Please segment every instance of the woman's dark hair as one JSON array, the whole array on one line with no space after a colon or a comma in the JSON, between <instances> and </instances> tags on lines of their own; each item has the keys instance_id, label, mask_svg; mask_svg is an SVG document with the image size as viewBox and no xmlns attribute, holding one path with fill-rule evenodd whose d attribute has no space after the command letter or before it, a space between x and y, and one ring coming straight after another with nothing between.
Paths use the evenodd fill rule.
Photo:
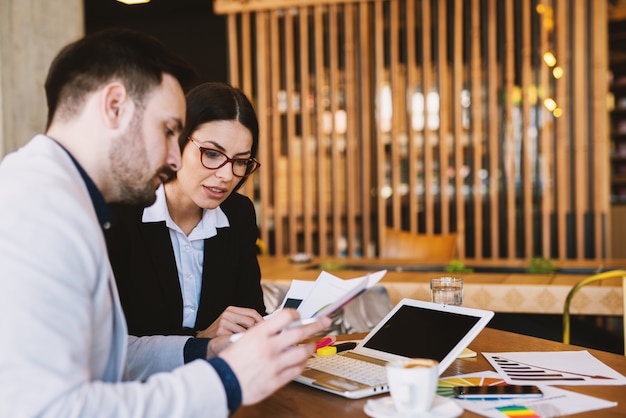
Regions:
<instances>
[{"instance_id":1,"label":"woman's dark hair","mask_svg":"<svg viewBox=\"0 0 626 418\"><path fill-rule=\"evenodd\" d=\"M186 98L187 108L185 125L179 138L179 142L181 153L187 144L188 139L199 126L207 122L232 120L240 123L250 131L252 138L251 157L255 157L258 149L258 139L259 131L256 113L250 101L242 91L226 83L216 82L206 82L195 87L187 93ZM244 177L237 187L238 188L244 183Z\"/></svg>"}]
</instances>

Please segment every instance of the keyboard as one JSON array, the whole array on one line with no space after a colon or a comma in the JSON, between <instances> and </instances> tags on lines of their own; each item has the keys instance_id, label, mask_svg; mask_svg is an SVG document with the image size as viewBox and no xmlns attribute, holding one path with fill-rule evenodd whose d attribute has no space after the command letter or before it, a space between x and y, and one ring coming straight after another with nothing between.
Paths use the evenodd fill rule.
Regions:
<instances>
[{"instance_id":1,"label":"keyboard","mask_svg":"<svg viewBox=\"0 0 626 418\"><path fill-rule=\"evenodd\" d=\"M384 366L340 355L334 355L322 357L313 357L307 361L307 367L324 372L367 385L374 386L385 385L387 382L386 371Z\"/></svg>"}]
</instances>

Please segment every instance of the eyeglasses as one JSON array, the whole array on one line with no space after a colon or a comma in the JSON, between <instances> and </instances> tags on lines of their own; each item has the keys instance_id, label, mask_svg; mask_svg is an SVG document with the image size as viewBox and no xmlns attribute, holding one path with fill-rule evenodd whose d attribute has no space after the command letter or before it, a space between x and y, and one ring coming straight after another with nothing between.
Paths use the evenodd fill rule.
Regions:
<instances>
[{"instance_id":1,"label":"eyeglasses","mask_svg":"<svg viewBox=\"0 0 626 418\"><path fill-rule=\"evenodd\" d=\"M241 177L247 177L259 168L261 164L253 158L241 159L243 158L230 158L225 154L218 150L199 146L192 137L188 137L188 140L198 148L200 152L200 161L203 166L208 169L219 169L228 163L232 163L232 171L234 176Z\"/></svg>"}]
</instances>

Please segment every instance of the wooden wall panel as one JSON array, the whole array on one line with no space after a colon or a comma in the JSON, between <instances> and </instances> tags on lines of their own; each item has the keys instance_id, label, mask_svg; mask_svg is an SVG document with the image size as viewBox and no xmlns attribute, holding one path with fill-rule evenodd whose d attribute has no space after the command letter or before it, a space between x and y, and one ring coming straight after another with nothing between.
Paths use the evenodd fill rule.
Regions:
<instances>
[{"instance_id":1,"label":"wooden wall panel","mask_svg":"<svg viewBox=\"0 0 626 418\"><path fill-rule=\"evenodd\" d=\"M258 151L259 161L272 161L270 149L267 145L267 138L271 138L271 131L272 125L266 122L271 121L271 108L265 104L270 102L272 96L270 80L270 69L267 65L266 58L269 53L268 36L269 18L267 14L257 16L256 21L257 27L261 28L256 39L256 52L257 52L255 64L256 68L256 95L252 97L259 120L265 122L259 124L259 136L261 140ZM255 176L247 181L246 186L250 186L252 182L249 180L257 180L259 185L259 190L263 190L264 201L272 196L272 185L271 176L267 175ZM265 221L265 225L273 225L273 218L268 205L262 204L258 213ZM260 237L265 243L269 242L270 237L269 232L269 227L261 228ZM229 19L229 31L231 25L232 19Z\"/></svg>"},{"instance_id":2,"label":"wooden wall panel","mask_svg":"<svg viewBox=\"0 0 626 418\"><path fill-rule=\"evenodd\" d=\"M553 149L552 145L554 136L552 127L553 122L549 111L545 105L540 108L538 116L543 127L538 133L537 143L538 151L542 157L537 169L540 182L540 198L541 217L537 219L539 232L532 239L541 242L541 248L537 253L543 257L550 258L552 222L553 209L552 205L553 195L552 159ZM553 24L553 12L548 10L553 10L552 1L546 0L537 6L540 19L538 41L539 51L545 51L543 55L551 53L551 36ZM539 66L538 77L538 87L542 92L552 92L550 68L548 64ZM544 100L552 100L552 94L546 94Z\"/></svg>"},{"instance_id":3,"label":"wooden wall panel","mask_svg":"<svg viewBox=\"0 0 626 418\"><path fill-rule=\"evenodd\" d=\"M445 12L447 8L446 0L439 0L437 4L437 14L438 18L436 24L438 42L436 47L437 61L436 65L438 82L437 83L439 95L439 115L449 115L452 109L450 90L450 77L448 51L448 32L452 26L449 27L447 21L448 16ZM442 235L450 233L450 208L449 181L450 145L452 137L450 131L450 117L439 117L439 126L439 182L441 201L440 211L441 225L440 230ZM417 212L417 206L414 211Z\"/></svg>"},{"instance_id":4,"label":"wooden wall panel","mask_svg":"<svg viewBox=\"0 0 626 418\"><path fill-rule=\"evenodd\" d=\"M303 116L301 120L302 127L301 142L302 170L303 174L302 185L303 201L302 199L303 211L303 228L302 226L304 244L303 251L310 254L313 253L313 235L315 230L313 220L314 212L314 203L316 200L314 196L314 172L312 169L316 161L309 151L312 142L314 143L315 134L313 127L315 121L311 116L314 109L310 100L308 100L312 77L309 71L300 71L300 83L298 91L299 101L301 112ZM306 8L301 8L299 15L299 40L298 51L304 51L309 49L310 35L312 28L309 23L310 11ZM311 63L310 54L298 54L300 68L310 68Z\"/></svg>"},{"instance_id":5,"label":"wooden wall panel","mask_svg":"<svg viewBox=\"0 0 626 418\"><path fill-rule=\"evenodd\" d=\"M407 87L407 91L411 93L415 93L419 87L420 78L418 72L419 70L417 64L419 61L417 54L417 46L418 40L415 34L419 27L417 19L417 6L415 0L408 0L406 3L406 28L404 40L406 47L406 63L407 69L406 73ZM407 144L407 157L409 161L416 161L418 158L418 147L416 143L419 133L413 123L414 118L417 116L417 110L412 106L407 106L407 115L408 121L407 126L408 137ZM408 190L416 190L418 183L417 181L418 171L416 164L410 164L407 170L408 180L407 178ZM409 213L416 214L419 212L418 206L419 202L417 193L408 193L408 201ZM418 220L417 216L410 216L408 222L408 231L415 233L418 231Z\"/></svg>"},{"instance_id":6,"label":"wooden wall panel","mask_svg":"<svg viewBox=\"0 0 626 418\"><path fill-rule=\"evenodd\" d=\"M594 241L595 258L603 258L610 255L608 250L611 245L611 228L607 228L607 222L611 215L610 201L605 197L610 195L610 171L605 156L610 154L609 143L606 139L610 134L606 116L608 112L607 98L608 94L608 85L602 77L592 77L591 82L591 99L592 116L590 120L593 162L592 173L594 180L593 204L594 226L596 233L588 237ZM591 66L591 72L595 74L603 74L609 66L608 55L601 45L608 45L608 39L607 22L608 11L606 2L595 3L590 10L592 18L590 30L596 34L597 40L593 45L590 58Z\"/></svg>"},{"instance_id":7,"label":"wooden wall panel","mask_svg":"<svg viewBox=\"0 0 626 418\"><path fill-rule=\"evenodd\" d=\"M252 97L262 126L259 154L263 166L242 190L257 203L261 236L275 255L303 252L336 257L376 257L385 244L383 231L388 228L420 234L460 234L459 259L497 261L512 265L534 257L554 258L560 263L606 258L609 223L607 92L607 4L605 0L253 0L215 0L215 11L228 14L230 81ZM554 66L562 70L560 78L554 77ZM555 63L544 59L545 55L555 57Z\"/></svg>"},{"instance_id":8,"label":"wooden wall panel","mask_svg":"<svg viewBox=\"0 0 626 418\"><path fill-rule=\"evenodd\" d=\"M372 144L375 137L372 131L374 124L374 115L370 112L363 112L358 128L360 141L357 141L357 145L360 149L360 158L356 165L362 167L360 188L356 187L360 191L362 209L361 226L361 244L363 256L375 256L375 253L371 252L367 243L374 242L374 229L372 220L375 209L371 199L373 187L372 174L377 172L373 168L374 157ZM372 103L374 95L372 91L372 84L371 53L373 44L370 38L371 7L358 7L358 39L360 39L358 50L358 73L356 89L358 89L356 106L359 110L362 103Z\"/></svg>"},{"instance_id":9,"label":"wooden wall panel","mask_svg":"<svg viewBox=\"0 0 626 418\"><path fill-rule=\"evenodd\" d=\"M465 74L465 67L463 61L463 41L465 32L463 15L464 11L464 0L455 0L453 11L453 26L458 29L454 31L454 38L453 45L454 49L452 61L453 65L452 77L453 105L452 119L454 144L454 173L456 220L456 231L462 238L467 236L464 186L464 179L460 169L464 166L464 157L463 153L466 134L463 124L465 109L463 102L463 98ZM467 258L467 247L465 239L460 239L458 255L461 260Z\"/></svg>"},{"instance_id":10,"label":"wooden wall panel","mask_svg":"<svg viewBox=\"0 0 626 418\"><path fill-rule=\"evenodd\" d=\"M379 225L385 225L387 216L387 194L385 187L386 172L390 166L382 157L385 152L385 144L383 128L383 124L381 121L381 116L382 110L377 112L372 112L375 120L375 129L376 135L372 140L375 145L375 155L372 168L376 173L374 188L376 200L376 229L378 233L378 240L376 241L379 246L385 246L385 235L380 233ZM384 37L384 30L385 22L383 10L384 2L374 2L373 24L374 42L374 54L372 57L372 65L375 73L373 77L374 81L374 103L380 104L383 99L383 92L382 87L385 83L388 75L385 71L385 67L384 56L385 52ZM366 8L366 3L361 5Z\"/></svg>"},{"instance_id":11,"label":"wooden wall panel","mask_svg":"<svg viewBox=\"0 0 626 418\"><path fill-rule=\"evenodd\" d=\"M480 260L484 258L483 249L483 229L484 225L483 210L483 193L481 172L483 171L483 160L484 154L483 145L485 138L483 131L483 120L484 116L483 101L484 76L482 59L483 53L482 48L480 0L472 0L469 11L471 16L470 21L470 34L471 38L470 53L470 74L469 78L471 99L471 106L470 135L472 159L470 163L471 168L473 207L473 216L472 222L474 226L474 258Z\"/></svg>"},{"instance_id":12,"label":"wooden wall panel","mask_svg":"<svg viewBox=\"0 0 626 418\"><path fill-rule=\"evenodd\" d=\"M437 116L435 106L430 105L429 99L434 92L433 85L434 81L433 66L433 53L431 47L433 40L431 37L432 31L432 13L430 1L421 2L422 28L420 37L422 40L422 54L421 61L416 64L422 68L422 88L425 104L423 114L424 123L423 126L423 195L422 199L425 217L423 228L427 234L434 234L434 200L433 185L435 178L434 173L435 169L434 165L435 155L433 151L434 142L436 141L435 134L431 128L430 119Z\"/></svg>"},{"instance_id":13,"label":"wooden wall panel","mask_svg":"<svg viewBox=\"0 0 626 418\"><path fill-rule=\"evenodd\" d=\"M497 57L498 45L498 27L495 19L487 19L486 47L487 70L486 77L490 82L486 83L487 87L486 108L487 108L486 121L487 126L486 131L488 140L489 172L498 174L501 161L499 128L501 124L498 102L498 92L502 90L501 78L498 69L499 65ZM489 216L488 229L490 233L489 245L487 249L489 257L498 259L500 255L499 240L500 217L499 208L499 177L492 174L489 178ZM488 16L497 15L497 0L488 0Z\"/></svg>"},{"instance_id":14,"label":"wooden wall panel","mask_svg":"<svg viewBox=\"0 0 626 418\"><path fill-rule=\"evenodd\" d=\"M591 138L588 138L588 121L586 117L588 103L587 98L589 94L586 73L585 63L588 58L588 49L580 47L572 50L572 69L573 81L576 88L572 91L573 107L572 111L577 127L572 133L573 138L574 160L574 181L576 185L576 190L574 196L575 204L575 242L582 244L576 246L576 258L584 258L585 231L583 227L585 221L585 217L588 213L587 198L589 186L585 179L589 179L587 141ZM573 28L583 28L587 17L587 5L583 2L577 2L573 7ZM586 40L586 34L580 30L573 30L572 35L574 45L584 45Z\"/></svg>"},{"instance_id":15,"label":"wooden wall panel","mask_svg":"<svg viewBox=\"0 0 626 418\"><path fill-rule=\"evenodd\" d=\"M318 229L319 249L313 253L320 254L330 254L332 248L328 241L328 233L329 229L328 220L328 214L329 206L325 200L320 196L328 196L327 165L327 160L326 149L323 145L325 137L324 127L324 112L319 103L324 101L327 94L324 87L327 74L326 68L324 62L324 6L319 5L314 7L314 11L315 21L314 25L315 41L314 45L315 73L315 98L318 129L317 128L318 135L316 147L317 153L317 185L318 191L317 195L318 225ZM279 246L276 250L276 254L283 254Z\"/></svg>"},{"instance_id":16,"label":"wooden wall panel","mask_svg":"<svg viewBox=\"0 0 626 418\"><path fill-rule=\"evenodd\" d=\"M523 31L520 39L521 61L520 70L521 87L521 135L521 153L520 175L522 182L521 207L514 209L521 214L523 243L515 246L524 254L531 254L533 241L533 202L532 198L534 173L530 155L533 147L531 136L536 134L531 131L531 100L534 104L537 99L537 91L536 86L533 82L533 69L531 63L531 17L531 0L523 0L521 7L521 26L529 29ZM516 199L518 197L516 189Z\"/></svg>"},{"instance_id":17,"label":"wooden wall panel","mask_svg":"<svg viewBox=\"0 0 626 418\"><path fill-rule=\"evenodd\" d=\"M567 259L567 243L573 241L573 237L568 232L568 217L572 209L571 187L567 187L569 182L565 180L571 176L569 165L571 158L571 148L570 143L573 118L571 112L565 111L555 122L555 128L556 132L555 139L557 145L555 149L556 177L556 194L557 238L558 246L555 258L561 261ZM555 11L555 51L561 66L569 67L571 54L568 41L572 29L566 12L569 8L568 0L556 0ZM556 94L556 101L560 108L566 110L571 108L571 72L564 72L555 88Z\"/></svg>"}]
</instances>

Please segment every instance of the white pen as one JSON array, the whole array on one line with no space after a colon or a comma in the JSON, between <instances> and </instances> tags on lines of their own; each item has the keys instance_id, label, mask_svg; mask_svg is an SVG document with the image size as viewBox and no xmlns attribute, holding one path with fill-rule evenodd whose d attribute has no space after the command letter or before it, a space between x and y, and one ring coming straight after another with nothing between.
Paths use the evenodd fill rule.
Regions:
<instances>
[{"instance_id":1,"label":"white pen","mask_svg":"<svg viewBox=\"0 0 626 418\"><path fill-rule=\"evenodd\" d=\"M282 331L287 330L315 323L318 319L318 317L311 317L313 318L298 319L300 320L293 321L288 324Z\"/></svg>"},{"instance_id":2,"label":"white pen","mask_svg":"<svg viewBox=\"0 0 626 418\"><path fill-rule=\"evenodd\" d=\"M283 331L311 324L317 321L319 317L315 317L311 318L300 319L295 321L290 322L283 330ZM245 334L243 332L232 334L229 338L229 342L234 343L238 341Z\"/></svg>"},{"instance_id":3,"label":"white pen","mask_svg":"<svg viewBox=\"0 0 626 418\"><path fill-rule=\"evenodd\" d=\"M234 343L238 341L244 334L244 332L242 332L233 334L229 337L229 341L230 343Z\"/></svg>"}]
</instances>

